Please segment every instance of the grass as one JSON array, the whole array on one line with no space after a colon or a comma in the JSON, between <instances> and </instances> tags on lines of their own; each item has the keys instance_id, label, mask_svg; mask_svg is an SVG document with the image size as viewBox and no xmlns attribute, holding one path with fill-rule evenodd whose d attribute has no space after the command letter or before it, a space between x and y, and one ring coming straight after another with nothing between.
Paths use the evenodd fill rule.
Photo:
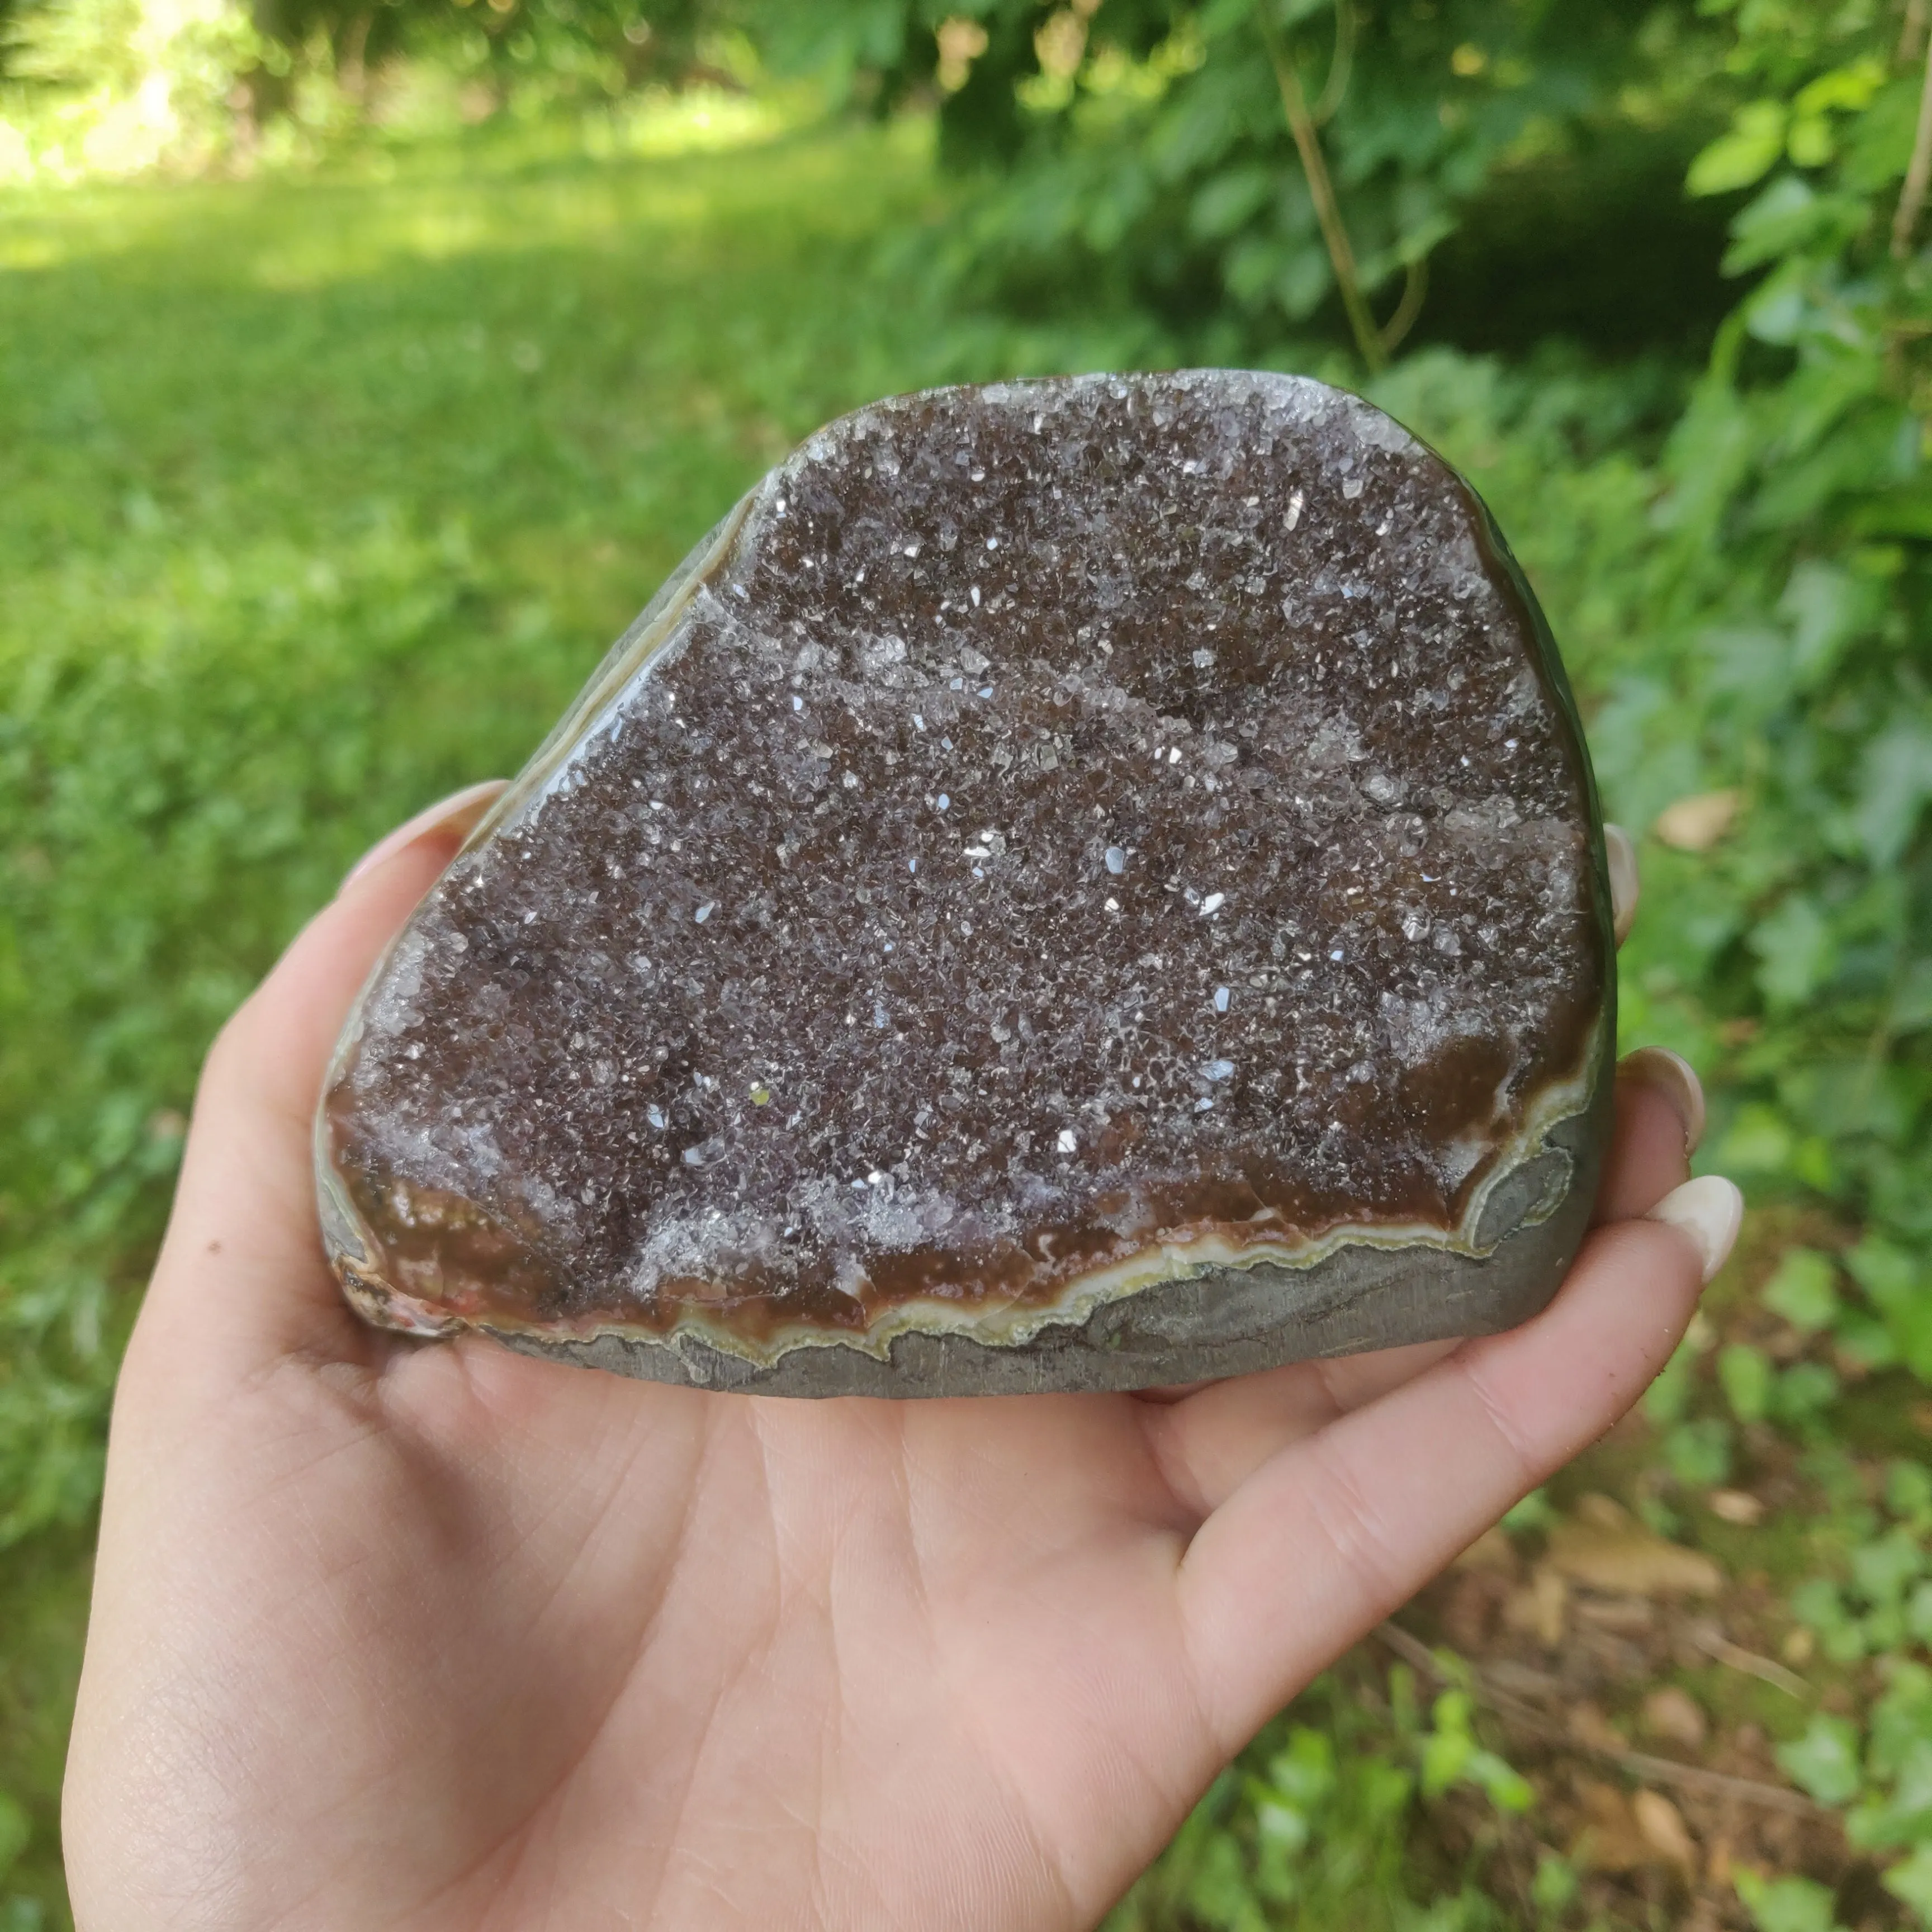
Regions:
<instances>
[{"instance_id":1,"label":"grass","mask_svg":"<svg viewBox=\"0 0 1932 1932\"><path fill-rule=\"evenodd\" d=\"M0 1926L62 1920L55 1794L85 1604L86 1542L104 1391L159 1221L196 1064L212 1030L362 848L422 803L474 778L514 770L614 635L688 546L796 437L844 407L920 380L926 344L871 286L872 238L931 200L920 129L910 127L694 157L593 161L565 136L421 157L401 176L86 190L0 201L0 1790L23 1807L30 1835L0 1888ZM0 1812L0 1858L20 1832Z\"/></svg>"},{"instance_id":2,"label":"grass","mask_svg":"<svg viewBox=\"0 0 1932 1932\"><path fill-rule=\"evenodd\" d=\"M877 244L941 208L920 124L785 133L756 147L610 154L560 125L356 160L309 178L0 196L0 1932L65 1924L56 1839L58 1770L81 1637L102 1424L115 1361L160 1225L196 1066L212 1031L361 849L428 799L518 764L616 632L691 543L799 434L861 400L932 380L1157 357L1158 346L1108 320L1035 335L916 299ZM1926 1460L1924 1390L1896 1370L1846 1380L1830 1406L1784 1428L1728 1408L1715 1366L1729 1344L1762 1348L1786 1378L1828 1345L1766 1314L1756 1292L1793 1241L1832 1246L1841 1231L1777 1214L1761 1218L1667 1396L1563 1478L1480 1564L1452 1574L1409 1614L1484 1672L1540 1672L1616 1739L1648 1750L1644 1699L1674 1684L1708 1720L1691 1761L1768 1781L1819 1714L1862 1714L1914 1646L1906 1606L1852 1588L1804 1622L1788 1600L1808 1575L1850 1576L1894 1531L1924 1543L1926 1511L1891 1472ZM1899 1906L1834 1823L1786 1834L1683 1800L1699 1863L1604 1850L1628 1780L1534 1729L1517 1730L1365 1650L1277 1723L1214 1792L1121 1918L1146 1928L1748 1922L1735 1872L1829 1888L1847 1924L1901 1924ZM1627 620L1587 533L1645 526L1641 456L1574 454L1587 408L1510 418L1493 366L1438 354L1396 372L1389 400L1478 473L1544 592L1586 691ZM1568 1587L1557 1639L1532 1627L1553 1524L1600 1491L1718 1558L1727 1579L1714 1606ZM1672 1037L1670 908L1697 890L1681 860L1653 852L1662 915L1626 988L1626 1012L1646 1034ZM1805 1664L1809 1703L1686 1647L1696 1616L1714 1615L1737 1646ZM1686 781L1606 740L1611 794L1642 824ZM1713 1504L1741 1494L1764 1520L1746 1528Z\"/></svg>"}]
</instances>

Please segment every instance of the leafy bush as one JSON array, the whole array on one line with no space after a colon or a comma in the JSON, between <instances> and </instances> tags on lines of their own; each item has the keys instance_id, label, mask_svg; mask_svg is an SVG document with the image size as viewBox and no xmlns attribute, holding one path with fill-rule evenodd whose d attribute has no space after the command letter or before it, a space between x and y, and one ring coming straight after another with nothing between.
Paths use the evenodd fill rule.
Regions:
<instances>
[{"instance_id":1,"label":"leafy bush","mask_svg":"<svg viewBox=\"0 0 1932 1932\"><path fill-rule=\"evenodd\" d=\"M1335 1927L1483 1932L1509 1922L1483 1887L1481 1861L1447 1880L1432 1900L1418 1896L1408 1843L1421 1810L1454 1790L1509 1814L1526 1809L1532 1795L1526 1780L1476 1739L1468 1694L1446 1690L1424 1709L1410 1671L1397 1665L1384 1694L1364 1672L1325 1676L1222 1778L1182 1828L1168 1851L1108 1920L1109 1932L1128 1932L1183 1922L1208 1932L1328 1932Z\"/></svg>"}]
</instances>

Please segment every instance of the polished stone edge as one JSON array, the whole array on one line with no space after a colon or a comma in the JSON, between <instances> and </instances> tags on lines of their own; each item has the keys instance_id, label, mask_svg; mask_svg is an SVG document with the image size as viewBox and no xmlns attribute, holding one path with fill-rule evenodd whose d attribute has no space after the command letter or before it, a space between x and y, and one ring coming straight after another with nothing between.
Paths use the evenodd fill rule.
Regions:
<instances>
[{"instance_id":1,"label":"polished stone edge","mask_svg":"<svg viewBox=\"0 0 1932 1932\"><path fill-rule=\"evenodd\" d=\"M346 1298L366 1322L422 1338L446 1338L473 1329L518 1352L686 1386L801 1397L861 1394L892 1397L1138 1388L1246 1373L1288 1362L1413 1342L1489 1334L1514 1326L1541 1308L1559 1285L1586 1228L1613 1105L1612 1012L1606 1007L1594 1032L1584 1073L1570 1090L1582 1106L1537 1124L1528 1148L1472 1202L1463 1243L1451 1246L1440 1235L1392 1242L1384 1228L1329 1238L1312 1258L1186 1270L1145 1285L1083 1297L1072 1310L1041 1317L1004 1338L908 1324L881 1339L801 1335L761 1355L687 1328L662 1337L614 1328L574 1337L471 1321L400 1292L370 1270L359 1224L331 1174L320 1191L325 1242Z\"/></svg>"},{"instance_id":2,"label":"polished stone edge","mask_svg":"<svg viewBox=\"0 0 1932 1932\"><path fill-rule=\"evenodd\" d=\"M1518 1325L1545 1307L1562 1282L1588 1227L1614 1100L1610 1055L1604 1052L1588 1106L1550 1130L1543 1155L1519 1168L1514 1204L1533 1216L1567 1167L1568 1183L1552 1212L1522 1221L1480 1258L1433 1246L1346 1245L1302 1268L1263 1264L1170 1280L1100 1305L1082 1322L1046 1328L1023 1346L990 1346L963 1335L908 1332L896 1336L883 1357L835 1342L794 1348L767 1365L752 1362L686 1334L663 1340L608 1332L582 1340L479 1329L513 1351L647 1379L718 1390L792 1397L863 1396L897 1398L1132 1390L1244 1375L1293 1362L1410 1343L1495 1334ZM1491 1212L1508 1210L1492 1196Z\"/></svg>"}]
</instances>

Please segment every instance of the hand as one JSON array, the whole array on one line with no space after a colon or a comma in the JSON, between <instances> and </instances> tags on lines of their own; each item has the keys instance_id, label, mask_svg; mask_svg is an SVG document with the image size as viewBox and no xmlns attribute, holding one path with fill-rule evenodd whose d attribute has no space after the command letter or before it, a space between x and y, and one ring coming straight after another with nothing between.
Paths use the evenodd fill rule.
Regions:
<instances>
[{"instance_id":1,"label":"hand","mask_svg":"<svg viewBox=\"0 0 1932 1932\"><path fill-rule=\"evenodd\" d=\"M1167 1400L1094 1395L911 1402L770 1400L634 1382L512 1354L478 1336L428 1346L366 1329L343 1304L321 1256L310 1179L310 1125L326 1058L355 989L486 801L476 795L366 861L226 1029L208 1061L169 1234L126 1358L113 1419L92 1621L68 1771L65 1823L72 1895L81 1932L516 1932L652 1928L1057 1928L1090 1926L1155 1854L1220 1766L1302 1685L1625 1409L1667 1357L1736 1227L1735 1190L1700 1181L1641 1220L1684 1176L1696 1089L1676 1062L1642 1056L1624 1079L1598 1226L1552 1307L1511 1334L1282 1369Z\"/></svg>"}]
</instances>

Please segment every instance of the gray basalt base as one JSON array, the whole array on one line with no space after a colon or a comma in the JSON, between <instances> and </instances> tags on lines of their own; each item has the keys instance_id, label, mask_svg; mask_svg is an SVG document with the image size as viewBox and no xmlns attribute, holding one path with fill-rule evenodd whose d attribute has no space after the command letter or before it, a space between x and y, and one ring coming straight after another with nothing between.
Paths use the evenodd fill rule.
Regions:
<instances>
[{"instance_id":1,"label":"gray basalt base","mask_svg":"<svg viewBox=\"0 0 1932 1932\"><path fill-rule=\"evenodd\" d=\"M1587 1112L1552 1130L1544 1154L1519 1168L1492 1194L1479 1238L1497 1245L1484 1258L1433 1249L1346 1245L1304 1268L1264 1264L1164 1282L1096 1309L1082 1324L1049 1327L1023 1347L988 1346L961 1335L908 1333L894 1339L884 1359L837 1342L799 1346L770 1365L752 1362L687 1336L668 1341L610 1333L585 1341L500 1332L493 1338L519 1353L690 1388L790 1397L927 1397L1130 1390L1237 1377L1305 1360L1504 1332L1542 1311L1560 1286L1587 1229L1612 1096L1609 1055Z\"/></svg>"}]
</instances>

